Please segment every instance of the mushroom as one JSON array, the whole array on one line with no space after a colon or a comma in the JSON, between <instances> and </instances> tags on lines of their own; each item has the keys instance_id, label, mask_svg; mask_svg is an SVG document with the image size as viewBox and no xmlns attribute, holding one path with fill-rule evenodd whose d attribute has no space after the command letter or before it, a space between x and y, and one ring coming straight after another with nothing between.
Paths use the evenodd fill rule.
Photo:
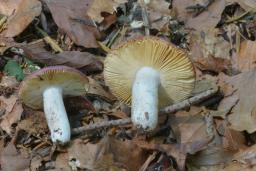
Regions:
<instances>
[{"instance_id":1,"label":"mushroom","mask_svg":"<svg viewBox=\"0 0 256 171\"><path fill-rule=\"evenodd\" d=\"M131 118L134 125L146 131L151 131L157 126L158 118L158 108L183 100L189 96L194 88L195 78L195 72L192 63L185 52L171 44L158 38L147 36L149 37L138 38L131 40L112 50L107 56L105 60L104 78L111 91L124 102L131 105Z\"/></svg>"},{"instance_id":2,"label":"mushroom","mask_svg":"<svg viewBox=\"0 0 256 171\"><path fill-rule=\"evenodd\" d=\"M70 126L69 122L63 101L63 96L70 95L76 96L85 94L89 87L89 80L87 77L77 70L66 66L50 66L37 71L26 78L22 83L19 92L19 96L25 105L34 109L39 109L44 108L44 110L48 126L51 134L51 138L53 142L58 142L63 144L69 141L71 136Z\"/></svg>"}]
</instances>

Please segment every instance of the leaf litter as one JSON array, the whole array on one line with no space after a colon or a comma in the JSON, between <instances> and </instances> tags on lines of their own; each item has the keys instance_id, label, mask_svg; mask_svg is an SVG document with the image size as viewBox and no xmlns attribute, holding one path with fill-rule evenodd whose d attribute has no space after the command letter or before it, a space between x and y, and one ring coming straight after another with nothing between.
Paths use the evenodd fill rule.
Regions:
<instances>
[{"instance_id":1,"label":"leaf litter","mask_svg":"<svg viewBox=\"0 0 256 171\"><path fill-rule=\"evenodd\" d=\"M255 39L256 17L254 0L205 0L201 1L175 0L171 1L141 0L137 1L127 0L108 0L104 2L96 0L52 0L34 1L22 0L2 0L0 4L0 51L1 57L0 64L1 70L0 99L0 166L2 170L10 171L27 170L110 170L114 171L125 170L129 171L176 170L255 170L255 143L249 140L255 132L255 100L254 96L255 88ZM139 35L148 35L160 37L186 50L189 54L194 64L197 76L196 87L193 94L195 98L161 110L174 112L174 114L160 114L158 129L148 134L139 133L130 123L130 107L120 102L113 96L104 82L103 71L105 57L110 48L115 47L124 40L128 40ZM21 80L36 70L50 65L65 65L78 69L89 76L90 86L88 95L83 97L74 97L65 99L65 104L72 128L93 128L88 131L73 135L70 143L65 146L52 144L43 111L37 111L21 104L17 94ZM198 94L206 92L207 90L215 92L201 100L196 99ZM112 123L119 120L128 122L124 125L120 122Z\"/></svg>"}]
</instances>

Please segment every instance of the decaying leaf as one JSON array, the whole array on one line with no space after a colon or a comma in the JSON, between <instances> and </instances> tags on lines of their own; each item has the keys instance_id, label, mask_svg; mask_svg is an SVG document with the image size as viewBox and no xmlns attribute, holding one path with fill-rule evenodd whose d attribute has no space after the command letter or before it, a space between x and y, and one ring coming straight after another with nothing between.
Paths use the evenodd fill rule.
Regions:
<instances>
[{"instance_id":1,"label":"decaying leaf","mask_svg":"<svg viewBox=\"0 0 256 171\"><path fill-rule=\"evenodd\" d=\"M226 0L227 3L230 4L238 3L244 10L248 11L254 9L255 9L256 3L256 1L254 0Z\"/></svg>"},{"instance_id":2,"label":"decaying leaf","mask_svg":"<svg viewBox=\"0 0 256 171\"><path fill-rule=\"evenodd\" d=\"M202 70L209 70L217 72L225 71L229 70L231 64L229 52L230 46L228 42L224 40L224 38L218 35L218 30L216 29L212 29L205 32L203 31L199 33L195 33L192 37L191 50L192 55L191 56L196 65Z\"/></svg>"},{"instance_id":3,"label":"decaying leaf","mask_svg":"<svg viewBox=\"0 0 256 171\"><path fill-rule=\"evenodd\" d=\"M232 108L231 113L228 117L228 121L231 123L230 127L238 131L242 131L246 130L250 133L256 131L256 124L255 126L256 118L256 110L255 106L256 106L255 102L256 100L254 95L251 95L256 91L255 88L256 72L254 71L250 71L248 72L242 73L233 77L226 77L225 82L233 86L236 91L232 94L232 96L237 97L239 100L236 105Z\"/></svg>"},{"instance_id":4,"label":"decaying leaf","mask_svg":"<svg viewBox=\"0 0 256 171\"><path fill-rule=\"evenodd\" d=\"M245 40L247 41L242 42L240 47L240 51L238 57L238 69L242 72L247 71L254 70L256 66L256 45L255 41Z\"/></svg>"},{"instance_id":5,"label":"decaying leaf","mask_svg":"<svg viewBox=\"0 0 256 171\"><path fill-rule=\"evenodd\" d=\"M42 63L48 65L64 65L76 68L87 74L91 73L100 72L103 70L103 63L96 56L92 54L87 52L73 51L65 51L57 54L53 54L48 51L43 47L45 46L44 42L40 41L41 42L32 43L27 46L23 46L24 51L27 56L32 60L36 62Z\"/></svg>"},{"instance_id":6,"label":"decaying leaf","mask_svg":"<svg viewBox=\"0 0 256 171\"><path fill-rule=\"evenodd\" d=\"M39 111L30 111L25 118L22 119L21 122L18 123L18 127L23 130L24 130L30 134L32 134L34 135L42 133L42 134L48 131L48 127L46 121L44 113Z\"/></svg>"},{"instance_id":7,"label":"decaying leaf","mask_svg":"<svg viewBox=\"0 0 256 171\"><path fill-rule=\"evenodd\" d=\"M21 103L15 100L17 100L17 98L16 97L12 99L15 101L13 105L14 106L9 106L13 104L11 103L10 105L9 103L5 101L4 104L5 102L8 106L7 107L11 108L11 110L6 108L6 110L5 114L2 118L0 123L0 127L4 130L9 134L11 134L12 129L12 125L20 120L22 112L23 112L23 108ZM1 99L5 99L2 97L1 95ZM9 97L12 98L12 97L13 96Z\"/></svg>"},{"instance_id":8,"label":"decaying leaf","mask_svg":"<svg viewBox=\"0 0 256 171\"><path fill-rule=\"evenodd\" d=\"M110 14L111 14L116 11L116 8L121 4L123 4L127 2L127 0L105 0L103 4L101 0L93 0L87 12L87 13L90 17L90 18L99 23L103 21L104 18L103 17L101 14L101 13L106 12Z\"/></svg>"},{"instance_id":9,"label":"decaying leaf","mask_svg":"<svg viewBox=\"0 0 256 171\"><path fill-rule=\"evenodd\" d=\"M93 2L92 0L71 0L73 1L67 0L44 0L47 4L50 10L54 20L60 29L66 33L77 45L80 45L89 48L93 48L98 47L97 41L95 41L101 37L101 36L96 26L91 19L87 14L87 12L90 8L90 7Z\"/></svg>"},{"instance_id":10,"label":"decaying leaf","mask_svg":"<svg viewBox=\"0 0 256 171\"><path fill-rule=\"evenodd\" d=\"M121 170L121 168L125 169L128 171L138 170L145 160L144 151L135 144L130 141L124 141L116 140L112 138L105 137L100 143L94 144L88 143L84 144L81 140L77 139L73 142L67 152L59 155L56 160L56 169L70 170L71 165L76 168L101 171L106 170L112 169L117 170L115 169Z\"/></svg>"},{"instance_id":11,"label":"decaying leaf","mask_svg":"<svg viewBox=\"0 0 256 171\"><path fill-rule=\"evenodd\" d=\"M3 169L5 171L20 171L25 169L29 167L30 161L30 159L29 159L18 152L14 144L12 142L8 144L3 150L0 157L1 169Z\"/></svg>"},{"instance_id":12,"label":"decaying leaf","mask_svg":"<svg viewBox=\"0 0 256 171\"><path fill-rule=\"evenodd\" d=\"M2 54L8 49L15 46L16 47L22 44L19 43L17 43L12 39L14 38L10 38L0 37L0 54Z\"/></svg>"},{"instance_id":13,"label":"decaying leaf","mask_svg":"<svg viewBox=\"0 0 256 171\"><path fill-rule=\"evenodd\" d=\"M37 0L15 0L17 1L12 0L8 1L4 0L0 2L0 14L4 14L4 15L8 16L7 24L6 28L1 34L5 36L6 37L12 37L16 36L22 32L33 20L33 19L41 13L41 2Z\"/></svg>"},{"instance_id":14,"label":"decaying leaf","mask_svg":"<svg viewBox=\"0 0 256 171\"><path fill-rule=\"evenodd\" d=\"M163 29L164 26L169 24L169 21L171 17L170 14L171 14L171 10L169 9L170 3L166 1L152 0L147 4L147 8L149 21L151 25L151 27L159 30ZM143 1L145 0L141 0Z\"/></svg>"},{"instance_id":15,"label":"decaying leaf","mask_svg":"<svg viewBox=\"0 0 256 171\"><path fill-rule=\"evenodd\" d=\"M223 11L225 8L225 4L226 4L225 0L215 0L205 11L198 15L199 16L189 18L187 22L186 21L186 25L188 28L192 28L198 31L207 31L207 30L215 28L219 22L221 18L221 15Z\"/></svg>"},{"instance_id":16,"label":"decaying leaf","mask_svg":"<svg viewBox=\"0 0 256 171\"><path fill-rule=\"evenodd\" d=\"M192 14L188 13L186 7L194 5L196 5L197 1L183 0L175 0L173 1L173 5L174 11L175 9L177 13L177 17L181 20L185 21L187 27L190 28L194 29L200 32L201 31L207 31L207 30L215 28L221 18L221 15L225 7L225 0L216 0L203 12L197 16L195 17L192 16Z\"/></svg>"}]
</instances>

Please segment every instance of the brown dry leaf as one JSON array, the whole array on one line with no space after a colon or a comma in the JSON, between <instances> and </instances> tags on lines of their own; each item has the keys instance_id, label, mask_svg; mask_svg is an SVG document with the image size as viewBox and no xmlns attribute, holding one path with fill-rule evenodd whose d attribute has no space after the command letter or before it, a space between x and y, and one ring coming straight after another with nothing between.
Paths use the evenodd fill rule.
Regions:
<instances>
[{"instance_id":1,"label":"brown dry leaf","mask_svg":"<svg viewBox=\"0 0 256 171\"><path fill-rule=\"evenodd\" d=\"M0 9L0 13L8 16L7 25L6 29L0 34L4 35L6 37L14 37L21 33L34 19L36 16L40 15L42 9L41 4L41 2L37 0L20 0L12 1L14 0L8 1L4 0L0 2L0 6L4 7ZM5 9L6 7L10 9Z\"/></svg>"},{"instance_id":2,"label":"brown dry leaf","mask_svg":"<svg viewBox=\"0 0 256 171\"><path fill-rule=\"evenodd\" d=\"M256 145L252 145L254 146L249 147L246 149L239 151L241 152L236 153L233 159L234 160L239 162L245 164L255 165L256 163Z\"/></svg>"},{"instance_id":3,"label":"brown dry leaf","mask_svg":"<svg viewBox=\"0 0 256 171\"><path fill-rule=\"evenodd\" d=\"M225 0L215 0L206 10L197 16L195 17L189 18L187 22L186 23L186 27L194 29L198 31L207 31L207 30L215 28L219 21L220 21L222 13L225 8L226 4Z\"/></svg>"},{"instance_id":4,"label":"brown dry leaf","mask_svg":"<svg viewBox=\"0 0 256 171\"><path fill-rule=\"evenodd\" d=\"M102 17L101 13L104 12L111 14L116 11L116 8L121 4L123 4L127 2L127 0L104 0L104 3L102 3L102 0L93 0L87 12L88 15L95 21L99 23L103 21L104 18Z\"/></svg>"},{"instance_id":5,"label":"brown dry leaf","mask_svg":"<svg viewBox=\"0 0 256 171\"><path fill-rule=\"evenodd\" d=\"M220 36L218 36L218 30L216 29L212 29L205 32L202 31L200 34L198 32L194 32L192 36L191 43L191 56L196 66L200 68L202 70L209 70L217 72L226 71L230 69L231 65L230 57L229 52L230 46L228 42L224 40L224 38Z\"/></svg>"},{"instance_id":6,"label":"brown dry leaf","mask_svg":"<svg viewBox=\"0 0 256 171\"><path fill-rule=\"evenodd\" d=\"M169 9L170 3L164 0L158 1L160 0L151 0L149 4L147 4L147 9L149 21L151 25L151 28L155 28L155 29L159 30L163 29L164 26L169 24L169 21L171 17L170 14L171 14L171 10ZM145 0L141 0L143 1Z\"/></svg>"},{"instance_id":7,"label":"brown dry leaf","mask_svg":"<svg viewBox=\"0 0 256 171\"><path fill-rule=\"evenodd\" d=\"M217 169L215 170L224 171L255 171L256 169L256 165L245 164L236 162L235 160L234 162L228 163L227 167L226 165L224 169L222 166L222 169Z\"/></svg>"},{"instance_id":8,"label":"brown dry leaf","mask_svg":"<svg viewBox=\"0 0 256 171\"><path fill-rule=\"evenodd\" d=\"M7 113L8 111L8 113L11 112L13 110L14 106L16 103L18 99L19 98L15 95L10 96L9 98L3 97L5 96L0 96L0 103L1 109L5 109Z\"/></svg>"},{"instance_id":9,"label":"brown dry leaf","mask_svg":"<svg viewBox=\"0 0 256 171\"><path fill-rule=\"evenodd\" d=\"M256 105L255 100L256 102L255 96L252 94L256 91L255 87L256 83L256 72L254 71L250 71L248 72L242 73L233 77L226 77L225 80L227 84L233 85L236 91L232 94L233 98L237 99L238 98L239 100L236 105L232 108L231 113L228 117L228 121L231 123L230 128L231 128L238 131L242 131L246 130L250 133L256 131L256 123L255 125L256 119Z\"/></svg>"},{"instance_id":10,"label":"brown dry leaf","mask_svg":"<svg viewBox=\"0 0 256 171\"><path fill-rule=\"evenodd\" d=\"M93 48L98 47L97 39L100 39L101 36L98 30L95 25L91 19L87 14L87 12L90 8L90 7L93 2L92 0L71 0L73 1L67 0L44 0L49 8L53 17L54 20L60 29L66 33L77 45L80 45L89 48Z\"/></svg>"},{"instance_id":11,"label":"brown dry leaf","mask_svg":"<svg viewBox=\"0 0 256 171\"><path fill-rule=\"evenodd\" d=\"M134 140L135 143L140 147L147 150L155 150L160 151L167 154L169 156L171 156L175 158L178 165L178 167L180 170L184 170L185 166L185 162L186 158L186 149L183 149L182 151L181 147L179 145L175 144L158 144L148 143L145 141L138 140Z\"/></svg>"},{"instance_id":12,"label":"brown dry leaf","mask_svg":"<svg viewBox=\"0 0 256 171\"><path fill-rule=\"evenodd\" d=\"M254 0L226 0L226 2L230 4L237 3L245 10L248 11L254 9L255 9L256 5L256 1Z\"/></svg>"},{"instance_id":13,"label":"brown dry leaf","mask_svg":"<svg viewBox=\"0 0 256 171\"><path fill-rule=\"evenodd\" d=\"M22 112L23 112L23 108L21 103L17 101L10 112L7 112L7 110L0 123L0 127L4 130L9 134L11 134L12 129L12 125L15 123L16 123L20 120Z\"/></svg>"},{"instance_id":14,"label":"brown dry leaf","mask_svg":"<svg viewBox=\"0 0 256 171\"><path fill-rule=\"evenodd\" d=\"M95 80L89 77L88 76L89 80L89 89L87 93L92 96L98 96L109 102L112 102L118 99L108 91L107 91Z\"/></svg>"},{"instance_id":15,"label":"brown dry leaf","mask_svg":"<svg viewBox=\"0 0 256 171\"><path fill-rule=\"evenodd\" d=\"M0 13L4 15L9 16L13 14L14 10L18 8L19 4L22 0L2 0L0 3Z\"/></svg>"},{"instance_id":16,"label":"brown dry leaf","mask_svg":"<svg viewBox=\"0 0 256 171\"><path fill-rule=\"evenodd\" d=\"M174 118L170 120L170 124L172 127L176 135L180 135L179 136L180 143L184 144L193 142L204 139L207 139L206 128L205 122L204 121L204 117L200 114L204 111L200 108L198 107L191 107L190 111L188 112L184 111L180 111L176 113Z\"/></svg>"},{"instance_id":17,"label":"brown dry leaf","mask_svg":"<svg viewBox=\"0 0 256 171\"><path fill-rule=\"evenodd\" d=\"M42 133L43 134L45 134L48 130L48 128L44 113L45 112L36 111L32 111L24 118L18 124L18 126L19 128L24 130L30 134L34 135Z\"/></svg>"},{"instance_id":18,"label":"brown dry leaf","mask_svg":"<svg viewBox=\"0 0 256 171\"><path fill-rule=\"evenodd\" d=\"M92 170L98 171L103 170L114 169L119 168L118 170L122 170L120 168L124 168L129 171L138 170L145 160L144 151L136 145L130 141L124 141L116 140L112 138L106 137L96 144L86 143L85 145L81 140L77 139L73 141L67 152L59 155L56 160L56 169L62 169L71 170L70 167Z\"/></svg>"},{"instance_id":19,"label":"brown dry leaf","mask_svg":"<svg viewBox=\"0 0 256 171\"><path fill-rule=\"evenodd\" d=\"M242 42L240 47L240 51L239 53L237 63L238 61L238 69L242 72L253 70L255 69L256 65L256 42L254 41L246 40Z\"/></svg>"},{"instance_id":20,"label":"brown dry leaf","mask_svg":"<svg viewBox=\"0 0 256 171\"><path fill-rule=\"evenodd\" d=\"M0 53L1 55L8 49L15 46L16 47L17 47L21 44L15 42L13 39L14 38L10 38L0 37Z\"/></svg>"},{"instance_id":21,"label":"brown dry leaf","mask_svg":"<svg viewBox=\"0 0 256 171\"><path fill-rule=\"evenodd\" d=\"M57 54L53 54L48 51L47 52L45 48L44 50L45 43L41 41L33 43L32 43L27 46L23 46L24 53L32 60L36 62L42 63L48 65L64 65L76 68L87 74L97 72L101 72L103 69L103 64L96 56L92 54L87 52L73 51L65 51Z\"/></svg>"},{"instance_id":22,"label":"brown dry leaf","mask_svg":"<svg viewBox=\"0 0 256 171\"><path fill-rule=\"evenodd\" d=\"M8 144L3 150L0 157L1 169L4 171L21 171L29 167L30 161L31 160L27 158L21 154L18 153L17 149L16 149L14 144L12 142Z\"/></svg>"},{"instance_id":23,"label":"brown dry leaf","mask_svg":"<svg viewBox=\"0 0 256 171\"><path fill-rule=\"evenodd\" d=\"M217 25L221 18L221 15L225 7L225 0L216 0L203 12L197 16L193 18L191 14L187 12L186 7L193 5L197 4L196 3L194 0L194 2L189 0L173 0L173 7L175 11L176 9L178 19L185 21L187 27L194 29L198 31L207 31L207 30L215 28L216 24Z\"/></svg>"}]
</instances>

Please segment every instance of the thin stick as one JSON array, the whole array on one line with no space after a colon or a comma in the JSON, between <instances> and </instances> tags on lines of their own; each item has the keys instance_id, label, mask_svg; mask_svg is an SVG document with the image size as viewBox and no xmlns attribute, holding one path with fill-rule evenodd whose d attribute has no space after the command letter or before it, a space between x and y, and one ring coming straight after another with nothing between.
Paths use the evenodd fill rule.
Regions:
<instances>
[{"instance_id":1,"label":"thin stick","mask_svg":"<svg viewBox=\"0 0 256 171\"><path fill-rule=\"evenodd\" d=\"M150 29L149 31L150 26L147 10L147 5L143 2L145 1L141 1L142 15L144 25L145 29L145 35L148 35L146 36L150 35Z\"/></svg>"},{"instance_id":2,"label":"thin stick","mask_svg":"<svg viewBox=\"0 0 256 171\"><path fill-rule=\"evenodd\" d=\"M175 112L182 109L189 107L194 104L198 103L210 97L215 94L218 90L219 89L212 89L208 90L188 99L173 105L168 106L161 110L160 109L160 114L174 113Z\"/></svg>"},{"instance_id":3,"label":"thin stick","mask_svg":"<svg viewBox=\"0 0 256 171\"><path fill-rule=\"evenodd\" d=\"M175 112L179 110L183 109L192 105L200 102L214 95L218 90L216 89L212 89L201 93L193 97L176 104L163 108L165 109L160 110L160 114L174 113ZM129 118L123 118L125 119L120 119L116 120L106 121L98 123L92 124L88 126L84 126L72 129L72 135L76 135L82 133L83 133L94 130L96 129L109 127L122 125L131 124L131 119Z\"/></svg>"},{"instance_id":4,"label":"thin stick","mask_svg":"<svg viewBox=\"0 0 256 171\"><path fill-rule=\"evenodd\" d=\"M125 119L120 119L108 121L104 121L99 123L92 124L88 126L84 126L72 129L72 135L76 135L82 133L82 132L86 132L94 130L100 128L112 127L113 126L126 125L131 123L131 119L129 118L123 118Z\"/></svg>"},{"instance_id":5,"label":"thin stick","mask_svg":"<svg viewBox=\"0 0 256 171\"><path fill-rule=\"evenodd\" d=\"M63 52L63 51L57 43L56 41L51 38L48 34L38 27L36 27L36 30L45 38L43 38L52 48L55 52Z\"/></svg>"}]
</instances>

